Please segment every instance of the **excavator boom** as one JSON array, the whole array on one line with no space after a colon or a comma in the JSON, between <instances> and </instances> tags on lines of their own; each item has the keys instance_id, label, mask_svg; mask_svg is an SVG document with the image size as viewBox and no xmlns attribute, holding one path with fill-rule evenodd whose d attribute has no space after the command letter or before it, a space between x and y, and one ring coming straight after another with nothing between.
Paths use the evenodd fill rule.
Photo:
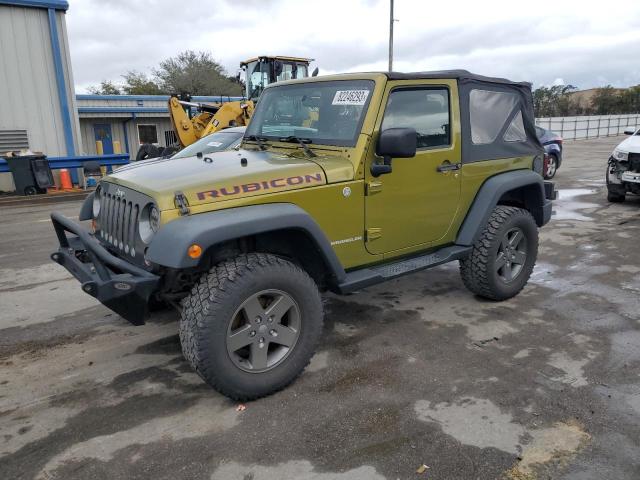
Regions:
<instances>
[{"instance_id":1,"label":"excavator boom","mask_svg":"<svg viewBox=\"0 0 640 480\"><path fill-rule=\"evenodd\" d=\"M253 101L236 101L219 104L205 104L183 101L172 95L169 101L169 111L173 126L181 146L185 147L205 136L227 127L247 125L253 113L254 105ZM201 112L190 119L184 107L197 107Z\"/></svg>"},{"instance_id":2,"label":"excavator boom","mask_svg":"<svg viewBox=\"0 0 640 480\"><path fill-rule=\"evenodd\" d=\"M281 56L260 56L245 61L240 64L245 74L245 83L248 100L227 102L216 104L205 104L181 100L176 95L170 98L168 106L173 127L181 147L185 147L205 136L227 127L247 125L254 111L254 103L266 85L274 82L296 78L303 78L308 76L308 66L313 59ZM195 107L200 112L191 118L184 107Z\"/></svg>"}]
</instances>

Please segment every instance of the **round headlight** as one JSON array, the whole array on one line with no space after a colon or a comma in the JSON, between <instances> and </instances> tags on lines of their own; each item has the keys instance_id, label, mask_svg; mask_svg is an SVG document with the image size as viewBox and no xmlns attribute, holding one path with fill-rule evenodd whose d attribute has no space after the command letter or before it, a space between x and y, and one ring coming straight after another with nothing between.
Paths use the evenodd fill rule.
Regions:
<instances>
[{"instance_id":1,"label":"round headlight","mask_svg":"<svg viewBox=\"0 0 640 480\"><path fill-rule=\"evenodd\" d=\"M152 206L149 213L149 224L151 229L154 233L158 230L160 222L160 214L158 209L154 206Z\"/></svg>"},{"instance_id":2,"label":"round headlight","mask_svg":"<svg viewBox=\"0 0 640 480\"><path fill-rule=\"evenodd\" d=\"M141 213L139 223L139 231L140 237L145 244L149 244L153 236L159 228L160 222L160 213L157 207L153 204L149 204L144 207Z\"/></svg>"},{"instance_id":3,"label":"round headlight","mask_svg":"<svg viewBox=\"0 0 640 480\"><path fill-rule=\"evenodd\" d=\"M615 159L619 161L627 161L628 159L628 152L620 151L622 150L615 149L613 153L614 160Z\"/></svg>"},{"instance_id":4,"label":"round headlight","mask_svg":"<svg viewBox=\"0 0 640 480\"><path fill-rule=\"evenodd\" d=\"M99 186L94 193L92 210L93 216L93 218L97 218L100 212L101 204L101 189Z\"/></svg>"}]
</instances>

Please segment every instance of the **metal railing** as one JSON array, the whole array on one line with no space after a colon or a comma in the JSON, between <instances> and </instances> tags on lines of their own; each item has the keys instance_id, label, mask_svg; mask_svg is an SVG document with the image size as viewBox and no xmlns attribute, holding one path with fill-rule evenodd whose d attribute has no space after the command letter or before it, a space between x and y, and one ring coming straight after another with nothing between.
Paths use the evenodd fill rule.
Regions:
<instances>
[{"instance_id":1,"label":"metal railing","mask_svg":"<svg viewBox=\"0 0 640 480\"><path fill-rule=\"evenodd\" d=\"M535 118L536 125L555 132L559 134L565 139L584 139L604 137L620 135L624 133L624 129L631 127L636 129L640 127L640 114L621 114L617 115L587 116Z\"/></svg>"},{"instance_id":2,"label":"metal railing","mask_svg":"<svg viewBox=\"0 0 640 480\"><path fill-rule=\"evenodd\" d=\"M129 163L129 154L113 154L111 155L105 155L61 157L48 157L47 159L52 170L65 168L72 169L82 168L84 162L91 161L98 161L102 166L106 166L110 171L113 166L125 165ZM7 161L0 157L0 173L10 172Z\"/></svg>"}]
</instances>

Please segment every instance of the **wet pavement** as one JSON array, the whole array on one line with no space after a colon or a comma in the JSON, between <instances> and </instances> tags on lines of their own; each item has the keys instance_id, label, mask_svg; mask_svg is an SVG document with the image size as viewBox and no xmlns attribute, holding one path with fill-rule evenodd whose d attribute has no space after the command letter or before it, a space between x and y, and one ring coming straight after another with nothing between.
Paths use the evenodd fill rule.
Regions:
<instances>
[{"instance_id":1,"label":"wet pavement","mask_svg":"<svg viewBox=\"0 0 640 480\"><path fill-rule=\"evenodd\" d=\"M174 312L157 313L146 326L133 327L83 293L65 271L47 259L56 239L47 219L51 204L0 207L0 479L157 479L304 480L435 479L640 479L640 268L637 239L640 235L640 199L629 199L623 204L607 204L603 181L605 161L619 138L567 142L565 160L555 179L561 192L551 224L542 230L539 259L530 283L517 298L499 304L480 300L465 290L454 263L383 284L346 297L325 296L326 322L324 339L308 370L291 386L276 395L247 404L244 411L203 384L181 356ZM80 202L66 202L52 206L70 216L77 215Z\"/></svg>"}]
</instances>

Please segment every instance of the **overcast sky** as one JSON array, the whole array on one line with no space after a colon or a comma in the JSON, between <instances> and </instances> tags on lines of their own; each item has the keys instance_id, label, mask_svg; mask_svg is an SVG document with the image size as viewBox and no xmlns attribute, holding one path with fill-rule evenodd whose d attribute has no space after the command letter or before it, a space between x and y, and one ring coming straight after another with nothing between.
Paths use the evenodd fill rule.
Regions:
<instances>
[{"instance_id":1,"label":"overcast sky","mask_svg":"<svg viewBox=\"0 0 640 480\"><path fill-rule=\"evenodd\" d=\"M351 71L387 70L389 0L213 0L69 0L67 19L76 90L81 92L105 79L119 81L122 73L132 69L148 72L162 60L187 49L209 51L231 74L235 74L241 60L261 54L295 55L315 58L321 74ZM535 86L562 83L577 85L581 89L605 85L628 86L640 83L640 1L540 0L522 1L445 1L395 0L394 70L405 71L463 68L482 74L531 81Z\"/></svg>"}]
</instances>

